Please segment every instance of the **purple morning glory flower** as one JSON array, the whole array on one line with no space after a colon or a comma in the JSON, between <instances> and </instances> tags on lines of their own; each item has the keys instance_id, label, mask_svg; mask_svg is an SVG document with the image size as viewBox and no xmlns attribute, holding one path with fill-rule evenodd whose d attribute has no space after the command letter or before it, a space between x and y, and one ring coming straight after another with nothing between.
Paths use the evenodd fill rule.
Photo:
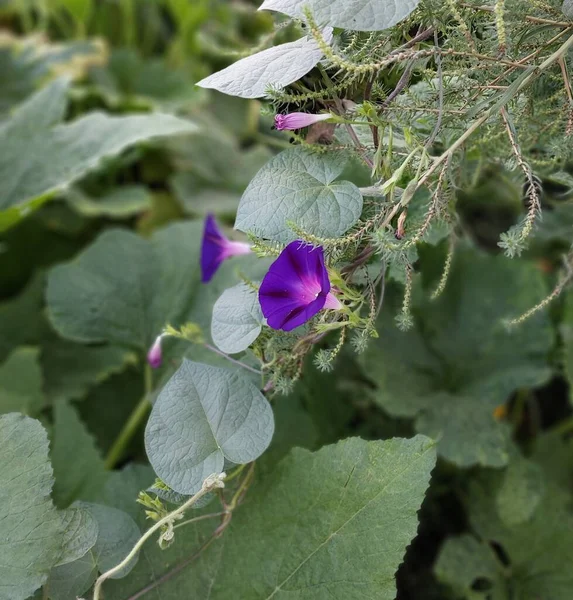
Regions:
<instances>
[{"instance_id":1,"label":"purple morning glory flower","mask_svg":"<svg viewBox=\"0 0 573 600\"><path fill-rule=\"evenodd\" d=\"M292 112L294 113L282 114L277 114L275 117L275 128L278 130L294 130L307 127L321 121L330 119L334 116L330 113L320 114L311 114L300 112Z\"/></svg>"},{"instance_id":2,"label":"purple morning glory flower","mask_svg":"<svg viewBox=\"0 0 573 600\"><path fill-rule=\"evenodd\" d=\"M147 357L148 364L155 369L160 367L162 363L162 353L161 342L164 334L160 334L155 340L148 352Z\"/></svg>"},{"instance_id":3,"label":"purple morning glory flower","mask_svg":"<svg viewBox=\"0 0 573 600\"><path fill-rule=\"evenodd\" d=\"M210 281L223 261L233 256L250 253L251 249L248 243L228 240L220 230L213 215L208 213L205 223L202 242L200 264L201 262L202 282L205 283Z\"/></svg>"},{"instance_id":4,"label":"purple morning glory flower","mask_svg":"<svg viewBox=\"0 0 573 600\"><path fill-rule=\"evenodd\" d=\"M294 241L289 244L270 267L260 286L259 299L263 314L271 328L289 331L307 322L323 308L340 309L343 304L330 292L331 286L324 260L323 247L314 247L301 241Z\"/></svg>"}]
</instances>

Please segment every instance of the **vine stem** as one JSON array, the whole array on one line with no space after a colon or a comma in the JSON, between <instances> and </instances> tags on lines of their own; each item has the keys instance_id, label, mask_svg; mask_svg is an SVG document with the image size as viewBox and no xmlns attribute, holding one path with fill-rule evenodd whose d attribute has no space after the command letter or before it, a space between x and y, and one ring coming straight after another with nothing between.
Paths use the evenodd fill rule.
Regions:
<instances>
[{"instance_id":1,"label":"vine stem","mask_svg":"<svg viewBox=\"0 0 573 600\"><path fill-rule=\"evenodd\" d=\"M151 367L146 362L144 372L144 394L122 429L108 453L105 462L105 469L112 470L121 458L126 448L140 427L142 422L147 415L151 407L149 400L149 396L152 390L153 384Z\"/></svg>"},{"instance_id":2,"label":"vine stem","mask_svg":"<svg viewBox=\"0 0 573 600\"><path fill-rule=\"evenodd\" d=\"M117 565L104 573L97 579L94 587L93 600L99 600L103 583L108 579L118 573L130 563L140 550L145 542L157 531L163 526L171 522L182 514L202 497L214 489L224 487L223 480L226 474L222 473L220 474L214 474L206 478L200 491L175 510L167 515L146 531L123 560Z\"/></svg>"}]
</instances>

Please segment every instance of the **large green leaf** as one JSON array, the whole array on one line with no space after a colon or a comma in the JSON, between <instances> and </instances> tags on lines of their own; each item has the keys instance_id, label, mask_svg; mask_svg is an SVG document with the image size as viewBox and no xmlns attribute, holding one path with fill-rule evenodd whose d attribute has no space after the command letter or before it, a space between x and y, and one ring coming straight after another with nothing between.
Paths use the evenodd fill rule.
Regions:
<instances>
[{"instance_id":1,"label":"large green leaf","mask_svg":"<svg viewBox=\"0 0 573 600\"><path fill-rule=\"evenodd\" d=\"M136 364L137 356L125 348L109 345L87 346L60 339L52 339L43 345L41 359L44 381L44 387L46 394L52 402L67 399L82 399L92 387L106 380L111 376L121 371L131 364Z\"/></svg>"},{"instance_id":2,"label":"large green leaf","mask_svg":"<svg viewBox=\"0 0 573 600\"><path fill-rule=\"evenodd\" d=\"M26 101L14 114L12 118L0 124L0 141L4 149L0 161L0 178L3 183L3 193L0 202L0 230L8 227L54 195L99 166L103 159L118 154L131 145L160 136L194 132L196 128L192 123L166 114L137 115L122 117L110 116L96 111L68 124L61 123L67 107L66 97L68 88L68 80L60 79L49 85Z\"/></svg>"},{"instance_id":3,"label":"large green leaf","mask_svg":"<svg viewBox=\"0 0 573 600\"><path fill-rule=\"evenodd\" d=\"M293 17L302 18L305 5L309 7L314 17L319 23L352 30L365 31L376 31L386 29L394 25L407 16L416 8L420 0L309 0L265 0L259 9L278 11Z\"/></svg>"},{"instance_id":4,"label":"large green leaf","mask_svg":"<svg viewBox=\"0 0 573 600\"><path fill-rule=\"evenodd\" d=\"M211 327L211 336L216 345L225 353L232 354L241 352L248 348L260 334L264 320L259 301L257 292L246 284L242 283L226 290L217 301L214 306Z\"/></svg>"},{"instance_id":5,"label":"large green leaf","mask_svg":"<svg viewBox=\"0 0 573 600\"><path fill-rule=\"evenodd\" d=\"M38 362L38 348L22 347L12 353L4 364L0 365L0 413L21 412L31 416L36 416L46 404L45 396L42 390L42 374Z\"/></svg>"},{"instance_id":6,"label":"large green leaf","mask_svg":"<svg viewBox=\"0 0 573 600\"><path fill-rule=\"evenodd\" d=\"M107 230L73 262L53 268L48 277L47 298L49 318L58 332L66 338L82 342L110 342L146 350L167 323L178 324L183 312L188 309L199 282L199 251L201 223L187 222L172 225L156 234L151 243L126 230Z\"/></svg>"},{"instance_id":7,"label":"large green leaf","mask_svg":"<svg viewBox=\"0 0 573 600\"><path fill-rule=\"evenodd\" d=\"M0 417L0 550L0 600L24 600L30 596L46 581L48 572L59 560L62 549L64 526L61 514L57 512L50 498L52 486L52 471L48 458L48 439L45 431L39 422L19 414L13 413Z\"/></svg>"},{"instance_id":8,"label":"large green leaf","mask_svg":"<svg viewBox=\"0 0 573 600\"><path fill-rule=\"evenodd\" d=\"M294 240L298 237L288 226L289 221L309 233L323 237L339 237L359 220L362 211L363 199L359 190L353 183L346 181L335 182L347 163L347 157L342 154L316 155L301 147L297 147L282 152L270 161L258 172L242 196L237 215L235 227L243 231L254 233L258 236L282 242Z\"/></svg>"},{"instance_id":9,"label":"large green leaf","mask_svg":"<svg viewBox=\"0 0 573 600\"><path fill-rule=\"evenodd\" d=\"M361 359L365 373L377 386L374 399L393 416L415 418L418 431L439 439L438 451L447 459L461 466L482 465L501 466L507 462L507 428L494 418L493 411L505 402L516 389L538 386L551 376L549 358L554 338L548 315L543 312L509 333L504 327L501 319L519 315L538 302L547 294L542 275L530 262L486 255L467 248L459 248L444 295L435 302L428 301L428 291L420 293L415 306L416 326L408 332L401 332L393 323L399 300L390 292L378 325L379 338L374 341Z\"/></svg>"},{"instance_id":10,"label":"large green leaf","mask_svg":"<svg viewBox=\"0 0 573 600\"><path fill-rule=\"evenodd\" d=\"M214 525L185 528L177 532L175 543L157 559L158 551L155 545L146 547L146 556L151 564L161 566L153 573L142 560L129 578L106 586L106 597L110 600L125 599L155 581L158 585L147 593L149 600L178 600L183 597L193 598L266 600L291 597L300 600L321 600L330 598L393 600L396 595L395 573L417 529L417 512L422 502L435 461L435 449L427 438L420 436L410 440L396 439L385 441L367 442L356 438L325 447L316 453L295 449L267 476L252 487L243 506L236 511L230 526L220 539L179 573L160 582L161 578L193 552L214 529Z\"/></svg>"},{"instance_id":11,"label":"large green leaf","mask_svg":"<svg viewBox=\"0 0 573 600\"><path fill-rule=\"evenodd\" d=\"M269 446L274 430L272 409L260 391L243 376L233 372L184 360L181 366L158 396L147 425L145 435L146 450L151 464L159 477L175 491L184 494L192 494L198 492L204 480L209 474L222 472L225 459L240 465L255 460Z\"/></svg>"},{"instance_id":12,"label":"large green leaf","mask_svg":"<svg viewBox=\"0 0 573 600\"><path fill-rule=\"evenodd\" d=\"M63 507L67 506L77 499L93 499L105 481L107 476L102 459L93 439L78 416L75 410L68 402L60 401L55 405L53 440L51 456L55 476L54 493L54 498L57 505Z\"/></svg>"}]
</instances>

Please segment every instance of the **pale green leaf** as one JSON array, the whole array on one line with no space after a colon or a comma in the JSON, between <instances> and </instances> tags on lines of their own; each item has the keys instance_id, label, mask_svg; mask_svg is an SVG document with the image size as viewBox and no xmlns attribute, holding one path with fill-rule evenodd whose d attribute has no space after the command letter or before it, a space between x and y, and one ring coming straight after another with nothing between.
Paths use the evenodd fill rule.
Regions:
<instances>
[{"instance_id":1,"label":"pale green leaf","mask_svg":"<svg viewBox=\"0 0 573 600\"><path fill-rule=\"evenodd\" d=\"M21 412L31 416L36 416L46 404L46 399L42 390L42 374L38 362L39 352L37 348L23 347L14 351L8 358L4 364L0 365L0 413Z\"/></svg>"},{"instance_id":2,"label":"pale green leaf","mask_svg":"<svg viewBox=\"0 0 573 600\"><path fill-rule=\"evenodd\" d=\"M267 477L253 485L244 504L237 510L229 527L222 538L202 553L198 560L189 564L181 577L168 579L149 591L148 600L179 600L183 597L192 598L267 600L289 598L300 600L362 599L393 600L396 596L395 573L417 529L417 514L423 499L435 461L435 449L427 438L418 436L410 440L397 439L369 442L355 438L325 447L316 453L295 449ZM202 536L215 528L211 525L186 528L177 533L175 544L162 554L166 562L153 574L142 560L131 576L121 582L111 583L106 590L108 600L124 599L163 576L200 545ZM148 547L146 554L152 564L158 565L156 549Z\"/></svg>"},{"instance_id":3,"label":"pale green leaf","mask_svg":"<svg viewBox=\"0 0 573 600\"><path fill-rule=\"evenodd\" d=\"M209 474L222 472L225 459L237 464L243 464L254 460L269 446L274 430L272 409L260 391L243 376L233 372L184 360L181 366L169 381L156 400L146 428L145 437L146 450L151 464L159 477L176 492L187 494L196 493L201 487L203 481Z\"/></svg>"},{"instance_id":4,"label":"pale green leaf","mask_svg":"<svg viewBox=\"0 0 573 600\"><path fill-rule=\"evenodd\" d=\"M48 439L45 431L39 422L19 414L13 413L0 417L0 513L0 600L25 600L46 581L49 571L60 559L63 536L63 525L62 518L53 505L50 496L52 485L52 471L48 457Z\"/></svg>"},{"instance_id":5,"label":"pale green leaf","mask_svg":"<svg viewBox=\"0 0 573 600\"><path fill-rule=\"evenodd\" d=\"M265 0L259 9L277 11L298 18L303 17L303 8L307 6L318 23L346 29L361 31L377 31L386 29L394 25L406 17L416 8L420 0Z\"/></svg>"},{"instance_id":6,"label":"pale green leaf","mask_svg":"<svg viewBox=\"0 0 573 600\"><path fill-rule=\"evenodd\" d=\"M359 218L362 211L363 199L359 190L353 183L346 181L334 182L346 166L347 159L343 154L315 155L300 146L282 152L265 165L256 175L242 196L237 215L235 227L246 232L251 232L261 237L282 242L292 241L298 237L287 225L291 222L308 233L323 237L337 237L343 235Z\"/></svg>"},{"instance_id":7,"label":"pale green leaf","mask_svg":"<svg viewBox=\"0 0 573 600\"><path fill-rule=\"evenodd\" d=\"M133 519L125 512L114 508L97 504L86 503L79 506L86 506L98 522L98 535L97 540L91 551L100 572L104 572L114 567L123 560L137 542L141 535L140 531ZM127 575L137 563L137 556L112 578L118 579Z\"/></svg>"},{"instance_id":8,"label":"pale green leaf","mask_svg":"<svg viewBox=\"0 0 573 600\"><path fill-rule=\"evenodd\" d=\"M55 475L54 498L58 506L65 507L78 499L94 499L107 477L102 459L92 437L87 430L74 409L68 402L60 401L55 404L54 415L54 427L51 457Z\"/></svg>"},{"instance_id":9,"label":"pale green leaf","mask_svg":"<svg viewBox=\"0 0 573 600\"><path fill-rule=\"evenodd\" d=\"M82 342L108 342L134 347L145 352L167 323L178 323L184 311L188 309L199 283L199 251L201 224L196 222L173 224L156 234L151 243L126 230L108 230L72 262L55 267L49 274L47 292L48 315L55 328L63 337Z\"/></svg>"},{"instance_id":10,"label":"pale green leaf","mask_svg":"<svg viewBox=\"0 0 573 600\"><path fill-rule=\"evenodd\" d=\"M109 345L93 346L86 346L60 339L54 339L43 345L41 359L44 378L44 388L47 396L53 401L68 399L82 399L92 387L106 380L112 375L120 372L129 365L136 363L137 359L135 354L124 348Z\"/></svg>"},{"instance_id":11,"label":"pale green leaf","mask_svg":"<svg viewBox=\"0 0 573 600\"><path fill-rule=\"evenodd\" d=\"M97 168L104 158L115 156L130 146L156 137L193 132L196 128L192 123L166 114L156 114L125 116L111 116L98 112L90 113L69 124L60 123L67 108L66 100L68 80L60 79L47 86L24 103L11 118L0 125L0 141L5 150L0 159L0 178L3 182L3 192L0 205L0 229L15 218L23 216L59 191L63 190L89 172Z\"/></svg>"},{"instance_id":12,"label":"pale green leaf","mask_svg":"<svg viewBox=\"0 0 573 600\"><path fill-rule=\"evenodd\" d=\"M73 562L84 556L96 543L99 529L97 521L90 511L83 507L79 506L72 506L63 513L63 528L64 526L63 549L58 564L58 566Z\"/></svg>"},{"instance_id":13,"label":"pale green leaf","mask_svg":"<svg viewBox=\"0 0 573 600\"><path fill-rule=\"evenodd\" d=\"M199 87L214 89L227 94L244 98L257 98L265 96L270 88L282 88L296 81L305 75L317 65L323 55L316 41L311 38L303 38L296 41L286 43L261 51L239 60L228 67L205 78L197 83ZM325 33L325 37L330 40L333 32L330 30Z\"/></svg>"},{"instance_id":14,"label":"pale green leaf","mask_svg":"<svg viewBox=\"0 0 573 600\"><path fill-rule=\"evenodd\" d=\"M211 327L211 337L220 350L228 354L233 354L241 352L249 347L260 334L264 320L259 301L257 292L245 283L241 283L225 291L214 305Z\"/></svg>"}]
</instances>

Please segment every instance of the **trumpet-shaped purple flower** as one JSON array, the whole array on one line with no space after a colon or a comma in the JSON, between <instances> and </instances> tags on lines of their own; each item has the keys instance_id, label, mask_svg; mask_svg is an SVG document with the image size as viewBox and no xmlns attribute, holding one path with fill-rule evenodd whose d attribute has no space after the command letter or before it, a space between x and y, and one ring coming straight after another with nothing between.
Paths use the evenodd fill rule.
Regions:
<instances>
[{"instance_id":1,"label":"trumpet-shaped purple flower","mask_svg":"<svg viewBox=\"0 0 573 600\"><path fill-rule=\"evenodd\" d=\"M329 113L319 114L311 114L300 112L292 112L294 113L282 114L277 114L275 117L275 128L278 130L294 130L303 128L325 120L331 119L333 115Z\"/></svg>"},{"instance_id":2,"label":"trumpet-shaped purple flower","mask_svg":"<svg viewBox=\"0 0 573 600\"><path fill-rule=\"evenodd\" d=\"M162 363L162 350L161 345L163 334L160 334L155 340L153 344L150 348L147 355L147 360L149 365L154 369L159 368Z\"/></svg>"},{"instance_id":3,"label":"trumpet-shaped purple flower","mask_svg":"<svg viewBox=\"0 0 573 600\"><path fill-rule=\"evenodd\" d=\"M251 253L251 249L248 243L229 240L220 230L213 215L208 213L205 223L202 242L200 264L201 262L202 282L205 283L210 281L223 261L233 256Z\"/></svg>"},{"instance_id":4,"label":"trumpet-shaped purple flower","mask_svg":"<svg viewBox=\"0 0 573 600\"><path fill-rule=\"evenodd\" d=\"M314 247L301 241L294 241L289 244L270 267L260 286L259 299L263 314L271 328L289 331L307 322L323 308L340 309L343 304L330 292L331 286L324 260L323 247Z\"/></svg>"}]
</instances>

